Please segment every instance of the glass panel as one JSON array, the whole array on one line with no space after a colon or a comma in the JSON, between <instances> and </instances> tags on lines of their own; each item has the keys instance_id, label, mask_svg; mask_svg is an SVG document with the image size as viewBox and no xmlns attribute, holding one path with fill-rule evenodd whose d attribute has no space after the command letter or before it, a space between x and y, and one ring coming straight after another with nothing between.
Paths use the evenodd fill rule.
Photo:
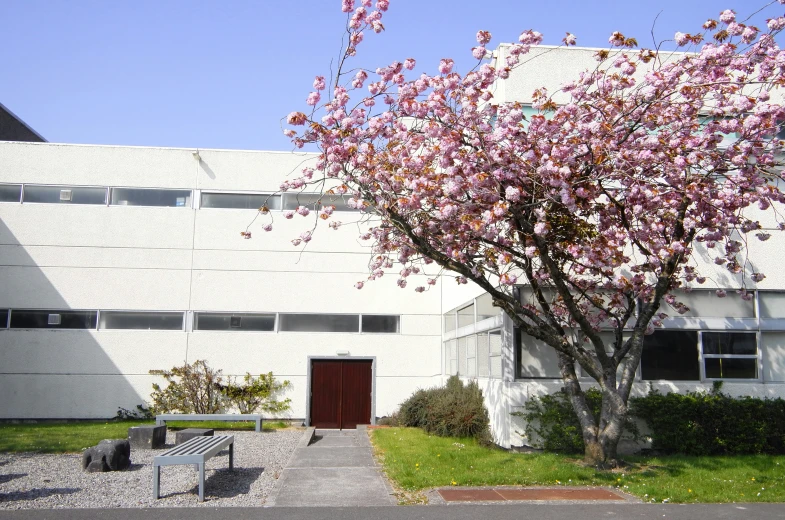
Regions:
<instances>
[{"instance_id":1,"label":"glass panel","mask_svg":"<svg viewBox=\"0 0 785 520\"><path fill-rule=\"evenodd\" d=\"M312 210L317 210L324 206L334 206L334 211L358 211L348 206L347 202L351 197L347 196L322 194L306 193L285 193L283 199L283 210L295 210L300 206L305 206Z\"/></svg>"},{"instance_id":2,"label":"glass panel","mask_svg":"<svg viewBox=\"0 0 785 520\"><path fill-rule=\"evenodd\" d=\"M518 360L519 364L519 377L524 378L560 378L560 371L558 367L558 356L555 349L521 331Z\"/></svg>"},{"instance_id":3,"label":"glass panel","mask_svg":"<svg viewBox=\"0 0 785 520\"><path fill-rule=\"evenodd\" d=\"M456 316L454 312L444 315L444 332L448 332L452 331L456 329L455 322L456 324Z\"/></svg>"},{"instance_id":4,"label":"glass panel","mask_svg":"<svg viewBox=\"0 0 785 520\"><path fill-rule=\"evenodd\" d=\"M203 192L201 196L201 208L208 208L248 209L258 209L265 205L270 209L281 209L281 195L253 194L213 193L205 193Z\"/></svg>"},{"instance_id":5,"label":"glass panel","mask_svg":"<svg viewBox=\"0 0 785 520\"><path fill-rule=\"evenodd\" d=\"M157 189L127 188L111 188L111 205L130 206L174 207L191 207L191 190Z\"/></svg>"},{"instance_id":6,"label":"glass panel","mask_svg":"<svg viewBox=\"0 0 785 520\"><path fill-rule=\"evenodd\" d=\"M134 312L102 311L100 314L99 329L126 329L149 330L182 330L183 326L183 318L184 314L181 312Z\"/></svg>"},{"instance_id":7,"label":"glass panel","mask_svg":"<svg viewBox=\"0 0 785 520\"><path fill-rule=\"evenodd\" d=\"M501 356L495 357L490 357L490 366L491 378L496 379L502 379L502 371Z\"/></svg>"},{"instance_id":8,"label":"glass panel","mask_svg":"<svg viewBox=\"0 0 785 520\"><path fill-rule=\"evenodd\" d=\"M474 311L474 303L466 307L462 308L458 310L458 328L473 325L475 320Z\"/></svg>"},{"instance_id":9,"label":"glass panel","mask_svg":"<svg viewBox=\"0 0 785 520\"><path fill-rule=\"evenodd\" d=\"M466 350L467 340L464 336L463 338L458 338L457 342L458 370L458 375L465 376L467 371L466 362Z\"/></svg>"},{"instance_id":10,"label":"glass panel","mask_svg":"<svg viewBox=\"0 0 785 520\"><path fill-rule=\"evenodd\" d=\"M703 317L754 318L754 301L744 301L738 294L731 292L724 298L717 297L714 291L701 290L688 293L684 292L673 293L676 299L687 306L690 310L684 314L680 314L667 303L663 303L661 309L671 317Z\"/></svg>"},{"instance_id":11,"label":"glass panel","mask_svg":"<svg viewBox=\"0 0 785 520\"><path fill-rule=\"evenodd\" d=\"M490 331L489 335L490 351L492 356L501 356L501 330L496 330L494 331Z\"/></svg>"},{"instance_id":12,"label":"glass panel","mask_svg":"<svg viewBox=\"0 0 785 520\"><path fill-rule=\"evenodd\" d=\"M399 333L399 316L391 315L362 315L362 332L367 333Z\"/></svg>"},{"instance_id":13,"label":"glass panel","mask_svg":"<svg viewBox=\"0 0 785 520\"><path fill-rule=\"evenodd\" d=\"M450 370L449 375L455 375L458 373L457 356L457 347L456 340L451 340L447 342L449 346L450 352L449 356L450 364Z\"/></svg>"},{"instance_id":14,"label":"glass panel","mask_svg":"<svg viewBox=\"0 0 785 520\"><path fill-rule=\"evenodd\" d=\"M71 329L96 329L97 311L73 311L51 310L13 310L11 313L11 328L48 328Z\"/></svg>"},{"instance_id":15,"label":"glass panel","mask_svg":"<svg viewBox=\"0 0 785 520\"><path fill-rule=\"evenodd\" d=\"M33 203L50 203L106 205L106 188L66 186L44 186L26 185L24 188L24 202Z\"/></svg>"},{"instance_id":16,"label":"glass panel","mask_svg":"<svg viewBox=\"0 0 785 520\"><path fill-rule=\"evenodd\" d=\"M492 303L492 298L489 293L485 293L476 299L477 313L477 321L481 321L485 319L491 318L499 315L501 311L498 307L494 307Z\"/></svg>"},{"instance_id":17,"label":"glass panel","mask_svg":"<svg viewBox=\"0 0 785 520\"><path fill-rule=\"evenodd\" d=\"M474 334L466 338L467 342L467 376L472 378L477 377L477 338Z\"/></svg>"},{"instance_id":18,"label":"glass panel","mask_svg":"<svg viewBox=\"0 0 785 520\"><path fill-rule=\"evenodd\" d=\"M764 291L759 293L759 297L760 313L762 318L785 318L785 293L781 292L768 292Z\"/></svg>"},{"instance_id":19,"label":"glass panel","mask_svg":"<svg viewBox=\"0 0 785 520\"><path fill-rule=\"evenodd\" d=\"M279 314L280 324L279 330L291 332L359 332L359 315L319 314Z\"/></svg>"},{"instance_id":20,"label":"glass panel","mask_svg":"<svg viewBox=\"0 0 785 520\"><path fill-rule=\"evenodd\" d=\"M478 377L488 377L489 373L489 341L487 332L477 335L477 363Z\"/></svg>"},{"instance_id":21,"label":"glass panel","mask_svg":"<svg viewBox=\"0 0 785 520\"><path fill-rule=\"evenodd\" d=\"M705 372L706 378L715 379L757 379L757 374L758 360L755 358L705 358Z\"/></svg>"},{"instance_id":22,"label":"glass panel","mask_svg":"<svg viewBox=\"0 0 785 520\"><path fill-rule=\"evenodd\" d=\"M21 185L0 184L0 202L17 202L17 203L21 201Z\"/></svg>"},{"instance_id":23,"label":"glass panel","mask_svg":"<svg viewBox=\"0 0 785 520\"><path fill-rule=\"evenodd\" d=\"M641 362L642 380L700 380L700 371L697 346L697 332L691 331L667 331L659 330L644 338L644 347Z\"/></svg>"},{"instance_id":24,"label":"glass panel","mask_svg":"<svg viewBox=\"0 0 785 520\"><path fill-rule=\"evenodd\" d=\"M263 331L267 332L274 331L275 323L275 314L230 313L212 313L196 312L195 317L194 330L213 330L236 331Z\"/></svg>"},{"instance_id":25,"label":"glass panel","mask_svg":"<svg viewBox=\"0 0 785 520\"><path fill-rule=\"evenodd\" d=\"M723 332L702 332L703 354L757 355L757 338L755 333Z\"/></svg>"},{"instance_id":26,"label":"glass panel","mask_svg":"<svg viewBox=\"0 0 785 520\"><path fill-rule=\"evenodd\" d=\"M6 309L2 309L4 310L0 310L0 328L6 328L8 323L8 319L9 311Z\"/></svg>"}]
</instances>

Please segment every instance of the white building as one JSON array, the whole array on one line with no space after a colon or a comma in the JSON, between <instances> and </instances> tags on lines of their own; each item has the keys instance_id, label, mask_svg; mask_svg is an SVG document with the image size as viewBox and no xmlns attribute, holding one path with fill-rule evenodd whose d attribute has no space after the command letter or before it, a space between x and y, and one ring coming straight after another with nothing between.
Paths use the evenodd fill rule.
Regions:
<instances>
[{"instance_id":1,"label":"white building","mask_svg":"<svg viewBox=\"0 0 785 520\"><path fill-rule=\"evenodd\" d=\"M510 413L521 409L527 398L557 391L561 386L553 353L527 336L521 337L476 286L459 286L448 277L423 294L400 288L391 280L379 280L358 291L353 284L367 278L369 253L353 225L334 232L323 225L303 251L289 242L310 226L306 218L284 219L281 211L314 202L296 194L273 195L282 181L315 156L291 153L0 142L0 345L0 419L104 418L147 401L155 378L147 372L204 359L227 375L268 372L290 381L291 416L321 426L353 426L389 414L416 389L441 384L450 373L478 381L485 394L497 443L506 447L527 443L517 432L524 429ZM775 234L770 242L750 244L752 261L768 276L757 288L753 301L714 298L709 291L690 294L691 315L667 320L664 330L651 337L661 345L645 353L635 391L642 395L652 387L671 392L711 387L713 380L725 380L724 390L736 395L785 396L785 272L778 268L785 238ZM496 91L497 101L525 101L533 89L545 83L552 88L594 63L589 49L546 50ZM257 223L251 241L240 236L265 202L273 211L275 231L265 234ZM733 339L733 354L717 354L712 345ZM735 289L734 282L717 270L714 285ZM340 206L338 220L350 223L360 215ZM770 215L760 216L764 227L775 227Z\"/></svg>"}]
</instances>

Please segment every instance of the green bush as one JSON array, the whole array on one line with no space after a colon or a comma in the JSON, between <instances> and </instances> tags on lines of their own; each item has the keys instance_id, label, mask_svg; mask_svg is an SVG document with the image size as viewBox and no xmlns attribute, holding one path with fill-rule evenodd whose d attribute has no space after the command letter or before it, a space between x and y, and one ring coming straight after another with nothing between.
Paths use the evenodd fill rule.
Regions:
<instances>
[{"instance_id":1,"label":"green bush","mask_svg":"<svg viewBox=\"0 0 785 520\"><path fill-rule=\"evenodd\" d=\"M551 452L574 454L583 453L585 448L579 421L566 392L563 389L556 393L533 398L527 401L522 412L513 412L512 415L523 417L526 423L525 434L533 446ZM602 396L601 392L595 388L591 388L585 392L587 403L590 408L595 419L599 416L601 410ZM629 417L625 424L625 432L634 438L638 435L637 427Z\"/></svg>"},{"instance_id":2,"label":"green bush","mask_svg":"<svg viewBox=\"0 0 785 520\"><path fill-rule=\"evenodd\" d=\"M248 372L243 378L242 383L237 382L230 376L228 384L218 386L220 390L230 404L242 413L253 413L259 410L275 416L290 409L291 399L278 400L274 397L280 392L290 387L291 383L287 380L280 382L276 381L273 372L254 377Z\"/></svg>"},{"instance_id":3,"label":"green bush","mask_svg":"<svg viewBox=\"0 0 785 520\"><path fill-rule=\"evenodd\" d=\"M444 387L440 387L417 391L401 405L398 415L399 423L405 426L418 427L429 433L441 436L473 437L486 444L491 442L488 412L484 405L482 393L477 383L473 381L466 385L456 376L451 376Z\"/></svg>"},{"instance_id":4,"label":"green bush","mask_svg":"<svg viewBox=\"0 0 785 520\"><path fill-rule=\"evenodd\" d=\"M653 449L667 453L680 453L691 455L760 454L785 454L785 399L763 399L751 397L734 398L720 392L716 386L714 391L707 393L692 392L684 394L651 392L644 397L630 399L631 413L645 421L651 431Z\"/></svg>"},{"instance_id":5,"label":"green bush","mask_svg":"<svg viewBox=\"0 0 785 520\"><path fill-rule=\"evenodd\" d=\"M151 408L154 413L190 413L207 414L220 412L223 407L224 396L220 391L220 386L223 380L221 370L215 370L209 367L205 360L198 360L191 364L187 364L167 370L150 370L150 374L163 376L167 383L166 387L162 388L157 384L153 384L153 391L151 395L152 403Z\"/></svg>"}]
</instances>

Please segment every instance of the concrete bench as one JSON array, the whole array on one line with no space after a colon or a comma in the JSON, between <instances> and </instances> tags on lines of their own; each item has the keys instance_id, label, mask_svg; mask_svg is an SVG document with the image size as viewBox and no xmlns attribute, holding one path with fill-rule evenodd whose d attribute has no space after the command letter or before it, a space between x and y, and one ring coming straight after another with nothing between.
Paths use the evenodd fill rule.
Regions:
<instances>
[{"instance_id":1,"label":"concrete bench","mask_svg":"<svg viewBox=\"0 0 785 520\"><path fill-rule=\"evenodd\" d=\"M256 424L256 432L262 432L262 416L259 414L160 414L156 416L156 425L165 425L167 421L240 421L253 420Z\"/></svg>"},{"instance_id":2,"label":"concrete bench","mask_svg":"<svg viewBox=\"0 0 785 520\"><path fill-rule=\"evenodd\" d=\"M160 499L160 466L193 464L197 466L199 473L199 480L198 497L199 502L204 502L205 462L228 446L229 450L229 470L233 469L234 435L222 435L210 437L196 437L159 455L155 456L153 460L153 499Z\"/></svg>"}]
</instances>

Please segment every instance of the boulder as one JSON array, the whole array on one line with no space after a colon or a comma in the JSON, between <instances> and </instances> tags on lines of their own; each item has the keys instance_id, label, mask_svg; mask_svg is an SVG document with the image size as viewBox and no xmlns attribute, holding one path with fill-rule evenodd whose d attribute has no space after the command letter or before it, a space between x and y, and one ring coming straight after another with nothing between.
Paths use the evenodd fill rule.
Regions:
<instances>
[{"instance_id":1,"label":"boulder","mask_svg":"<svg viewBox=\"0 0 785 520\"><path fill-rule=\"evenodd\" d=\"M107 439L99 442L97 446L91 447L85 450L82 456L82 469L90 472L96 472L119 471L128 469L131 466L130 455L131 448L128 439Z\"/></svg>"}]
</instances>

